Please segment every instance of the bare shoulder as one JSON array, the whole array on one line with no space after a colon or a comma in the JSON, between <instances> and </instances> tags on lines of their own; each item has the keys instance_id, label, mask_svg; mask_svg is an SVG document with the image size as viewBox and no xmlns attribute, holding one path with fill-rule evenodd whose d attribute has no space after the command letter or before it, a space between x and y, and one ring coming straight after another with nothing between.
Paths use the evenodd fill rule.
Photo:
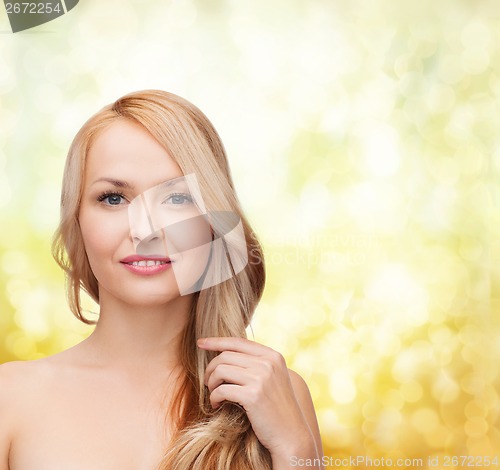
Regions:
<instances>
[{"instance_id":1,"label":"bare shoulder","mask_svg":"<svg viewBox=\"0 0 500 470\"><path fill-rule=\"evenodd\" d=\"M19 403L23 400L23 396L30 385L29 378L31 366L24 362L18 361L0 364L0 415L2 418L0 421L0 470L9 470L9 454L15 431L15 424L18 417Z\"/></svg>"},{"instance_id":2,"label":"bare shoulder","mask_svg":"<svg viewBox=\"0 0 500 470\"><path fill-rule=\"evenodd\" d=\"M323 455L322 443L320 433L319 427L313 402L308 386L304 379L296 372L290 369L288 369L289 374L293 389L297 400L304 416L314 437L319 456Z\"/></svg>"},{"instance_id":3,"label":"bare shoulder","mask_svg":"<svg viewBox=\"0 0 500 470\"><path fill-rule=\"evenodd\" d=\"M20 390L29 378L34 369L35 369L29 361L15 361L6 363L0 365L0 407L5 406L9 399L9 398L13 398L13 395Z\"/></svg>"},{"instance_id":4,"label":"bare shoulder","mask_svg":"<svg viewBox=\"0 0 500 470\"><path fill-rule=\"evenodd\" d=\"M19 426L30 414L30 410L37 396L43 395L44 389L54 375L54 362L48 358L29 361L16 361L0 364L0 470L9 470L9 459L12 447L19 432Z\"/></svg>"},{"instance_id":5,"label":"bare shoulder","mask_svg":"<svg viewBox=\"0 0 500 470\"><path fill-rule=\"evenodd\" d=\"M309 390L307 384L303 378L296 372L291 369L288 369L288 370L293 387L295 392L299 392L303 393L307 392L309 395Z\"/></svg>"},{"instance_id":6,"label":"bare shoulder","mask_svg":"<svg viewBox=\"0 0 500 470\"><path fill-rule=\"evenodd\" d=\"M311 413L311 409L315 416L314 407L309 389L307 384L303 378L296 372L290 369L288 369L289 374L293 389L297 399L299 403L303 408L303 412Z\"/></svg>"},{"instance_id":7,"label":"bare shoulder","mask_svg":"<svg viewBox=\"0 0 500 470\"><path fill-rule=\"evenodd\" d=\"M8 394L10 390L20 387L30 381L37 380L48 373L51 367L51 361L47 358L30 361L16 361L0 364L0 391L3 391Z\"/></svg>"},{"instance_id":8,"label":"bare shoulder","mask_svg":"<svg viewBox=\"0 0 500 470\"><path fill-rule=\"evenodd\" d=\"M3 417L16 412L22 404L24 398L28 399L33 397L33 391L41 389L48 378L52 376L54 368L53 364L47 358L30 361L16 361L0 364L0 415Z\"/></svg>"},{"instance_id":9,"label":"bare shoulder","mask_svg":"<svg viewBox=\"0 0 500 470\"><path fill-rule=\"evenodd\" d=\"M0 364L0 413L3 417L6 412L13 409L15 404L19 402L22 398L33 391L32 385L36 384L41 385L40 381L45 374L46 376L48 369L48 365L41 360L34 361L17 361Z\"/></svg>"},{"instance_id":10,"label":"bare shoulder","mask_svg":"<svg viewBox=\"0 0 500 470\"><path fill-rule=\"evenodd\" d=\"M36 390L37 397L48 387L60 382L68 378L73 379L75 376L74 371L82 368L85 362L82 358L84 355L78 353L77 348L73 347L53 355L38 359L29 361L16 361L0 364L0 406L7 401L13 395L18 402L25 394L33 400L33 391Z\"/></svg>"},{"instance_id":11,"label":"bare shoulder","mask_svg":"<svg viewBox=\"0 0 500 470\"><path fill-rule=\"evenodd\" d=\"M0 379L8 379L19 378L23 376L27 372L31 370L32 371L37 367L41 360L35 360L33 361L17 361L7 362L0 365Z\"/></svg>"}]
</instances>

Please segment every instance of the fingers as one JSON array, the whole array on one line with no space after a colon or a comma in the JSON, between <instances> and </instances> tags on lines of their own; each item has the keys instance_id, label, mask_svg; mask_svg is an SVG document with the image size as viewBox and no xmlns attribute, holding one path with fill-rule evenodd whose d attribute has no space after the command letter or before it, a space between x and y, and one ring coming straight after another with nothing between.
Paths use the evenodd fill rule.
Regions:
<instances>
[{"instance_id":1,"label":"fingers","mask_svg":"<svg viewBox=\"0 0 500 470\"><path fill-rule=\"evenodd\" d=\"M226 354L225 352L235 352L255 358L260 358L276 369L286 369L286 363L284 357L278 352L271 348L244 338L232 337L212 337L210 338L199 338L197 342L198 346L202 349L222 352ZM234 358L237 356L231 356Z\"/></svg>"},{"instance_id":2,"label":"fingers","mask_svg":"<svg viewBox=\"0 0 500 470\"><path fill-rule=\"evenodd\" d=\"M245 401L241 386L232 384L222 384L215 389L210 395L210 402L213 408L217 408L225 401L229 401L235 403L237 403L245 409Z\"/></svg>"},{"instance_id":3,"label":"fingers","mask_svg":"<svg viewBox=\"0 0 500 470\"><path fill-rule=\"evenodd\" d=\"M266 355L275 351L268 347L250 340L244 338L232 337L211 337L209 338L199 338L197 342L198 346L203 349L215 351L233 351L257 356L262 355Z\"/></svg>"},{"instance_id":4,"label":"fingers","mask_svg":"<svg viewBox=\"0 0 500 470\"><path fill-rule=\"evenodd\" d=\"M223 384L246 385L249 380L248 372L244 369L240 367L225 364L221 364L214 369L213 372L208 375L205 382L210 392L211 392L218 387Z\"/></svg>"},{"instance_id":5,"label":"fingers","mask_svg":"<svg viewBox=\"0 0 500 470\"><path fill-rule=\"evenodd\" d=\"M225 402L231 402L243 407L259 441L272 453L281 454L281 449L300 448L305 435L311 434L297 398L284 357L273 349L243 338L227 337L211 337L198 339L198 348L220 353L208 363L204 379L208 388L210 404L214 408L218 408Z\"/></svg>"},{"instance_id":6,"label":"fingers","mask_svg":"<svg viewBox=\"0 0 500 470\"><path fill-rule=\"evenodd\" d=\"M274 389L273 382L290 386L288 372L283 356L271 348L243 338L229 337L212 337L198 339L198 346L202 349L221 352L220 354L210 361L205 372L204 381L210 392L210 400L213 407L218 407L225 400L237 403L244 407L247 412L254 406L257 398L261 399L269 393L264 391L270 387Z\"/></svg>"},{"instance_id":7,"label":"fingers","mask_svg":"<svg viewBox=\"0 0 500 470\"><path fill-rule=\"evenodd\" d=\"M245 369L258 366L258 358L244 354L231 351L224 351L217 356L209 363L205 372L204 381L207 385L208 378L214 371L218 367L223 364L235 366Z\"/></svg>"}]
</instances>

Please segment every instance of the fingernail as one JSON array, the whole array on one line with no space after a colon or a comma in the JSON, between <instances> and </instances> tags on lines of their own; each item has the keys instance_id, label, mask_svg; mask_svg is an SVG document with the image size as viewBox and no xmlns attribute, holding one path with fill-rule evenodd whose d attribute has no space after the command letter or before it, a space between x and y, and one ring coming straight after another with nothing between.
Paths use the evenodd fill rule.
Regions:
<instances>
[{"instance_id":1,"label":"fingernail","mask_svg":"<svg viewBox=\"0 0 500 470\"><path fill-rule=\"evenodd\" d=\"M206 338L199 338L197 341L198 346L203 346L206 342Z\"/></svg>"}]
</instances>

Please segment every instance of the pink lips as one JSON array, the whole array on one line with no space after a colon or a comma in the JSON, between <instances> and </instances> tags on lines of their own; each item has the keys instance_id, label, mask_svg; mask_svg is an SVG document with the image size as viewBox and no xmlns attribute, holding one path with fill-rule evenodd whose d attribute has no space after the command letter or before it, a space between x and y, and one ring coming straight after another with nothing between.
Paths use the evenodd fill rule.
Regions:
<instances>
[{"instance_id":1,"label":"pink lips","mask_svg":"<svg viewBox=\"0 0 500 470\"><path fill-rule=\"evenodd\" d=\"M126 269L136 274L149 276L163 272L170 269L172 261L168 257L152 255L146 257L137 255L133 255L125 258L120 261Z\"/></svg>"}]
</instances>

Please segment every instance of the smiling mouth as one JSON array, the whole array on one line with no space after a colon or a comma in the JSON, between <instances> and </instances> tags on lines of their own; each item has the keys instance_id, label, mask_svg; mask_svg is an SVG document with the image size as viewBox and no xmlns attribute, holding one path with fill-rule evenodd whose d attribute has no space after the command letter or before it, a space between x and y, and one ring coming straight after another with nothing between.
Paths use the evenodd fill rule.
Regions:
<instances>
[{"instance_id":1,"label":"smiling mouth","mask_svg":"<svg viewBox=\"0 0 500 470\"><path fill-rule=\"evenodd\" d=\"M153 257L149 258L140 257L135 255L121 260L121 264L129 271L137 275L150 276L162 273L170 269L174 261L167 257L157 258Z\"/></svg>"},{"instance_id":2,"label":"smiling mouth","mask_svg":"<svg viewBox=\"0 0 500 470\"><path fill-rule=\"evenodd\" d=\"M123 264L126 264L134 266L140 266L144 267L149 266L156 266L160 265L171 264L171 261L150 260L140 260L142 261L137 261L125 263Z\"/></svg>"},{"instance_id":3,"label":"smiling mouth","mask_svg":"<svg viewBox=\"0 0 500 470\"><path fill-rule=\"evenodd\" d=\"M145 256L135 255L128 256L122 259L120 262L125 265L137 267L147 267L160 266L170 264L174 262L170 257L163 256L159 255L150 254Z\"/></svg>"}]
</instances>

